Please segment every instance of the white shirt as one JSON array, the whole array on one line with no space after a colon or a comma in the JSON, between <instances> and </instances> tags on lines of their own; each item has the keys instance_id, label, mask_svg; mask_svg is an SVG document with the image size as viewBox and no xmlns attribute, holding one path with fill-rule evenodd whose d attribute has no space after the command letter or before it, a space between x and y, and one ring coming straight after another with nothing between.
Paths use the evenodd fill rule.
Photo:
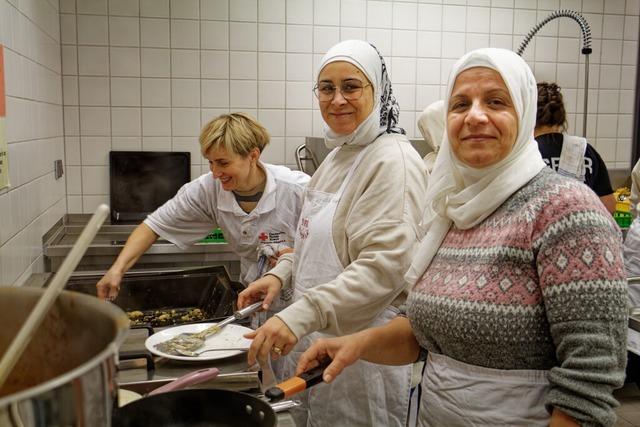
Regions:
<instances>
[{"instance_id":1,"label":"white shirt","mask_svg":"<svg viewBox=\"0 0 640 427\"><path fill-rule=\"evenodd\" d=\"M258 272L257 262L260 244L282 244L292 247L303 198L304 189L310 177L301 172L291 170L286 167L260 163L266 173L266 182L263 194L253 211L247 213L242 210L231 191L225 191L218 180L208 173L183 186L174 197L148 216L144 222L158 235L184 249L203 238L216 227L220 227L232 251L240 256L241 264L240 280L244 285L256 280Z\"/></svg>"}]
</instances>

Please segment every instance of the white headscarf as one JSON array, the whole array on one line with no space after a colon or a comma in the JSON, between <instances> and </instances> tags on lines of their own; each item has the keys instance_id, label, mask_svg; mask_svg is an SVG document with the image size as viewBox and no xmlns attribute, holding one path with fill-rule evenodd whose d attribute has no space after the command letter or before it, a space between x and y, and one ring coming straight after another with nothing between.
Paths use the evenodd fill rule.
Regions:
<instances>
[{"instance_id":1,"label":"white headscarf","mask_svg":"<svg viewBox=\"0 0 640 427\"><path fill-rule=\"evenodd\" d=\"M446 118L446 108L443 100L438 100L426 107L420 115L417 121L418 127L424 139L433 151L428 153L423 159L428 171L432 172L440 146L444 137Z\"/></svg>"},{"instance_id":2,"label":"white headscarf","mask_svg":"<svg viewBox=\"0 0 640 427\"><path fill-rule=\"evenodd\" d=\"M321 71L327 64L338 61L349 62L363 72L371 84L373 89L374 108L367 118L349 135L341 135L334 132L325 123L323 128L326 146L331 149L345 144L352 145L366 145L372 142L380 135L384 133L405 133L404 129L397 127L399 107L393 94L385 63L382 57L374 46L364 41L358 40L347 40L334 45L324 56L319 67L316 80L318 80Z\"/></svg>"},{"instance_id":3,"label":"white headscarf","mask_svg":"<svg viewBox=\"0 0 640 427\"><path fill-rule=\"evenodd\" d=\"M506 84L518 117L518 132L516 141L508 156L496 164L480 169L469 167L457 159L453 153L446 133L432 173L427 191L427 208L423 221L427 231L416 253L412 264L404 279L412 285L421 277L435 255L453 222L460 230L474 227L490 215L514 193L528 182L546 166L541 156L533 136L536 119L537 91L536 82L531 70L522 58L510 50L491 48L474 50L461 58L454 66L449 78L445 105L449 106L449 101L456 78L464 70L474 67L487 67L497 71Z\"/></svg>"}]
</instances>

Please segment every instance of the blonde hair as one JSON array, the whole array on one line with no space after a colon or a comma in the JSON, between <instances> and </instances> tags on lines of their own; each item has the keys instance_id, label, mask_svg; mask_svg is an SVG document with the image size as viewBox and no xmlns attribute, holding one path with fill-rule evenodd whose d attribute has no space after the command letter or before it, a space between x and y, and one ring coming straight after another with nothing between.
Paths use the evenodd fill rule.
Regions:
<instances>
[{"instance_id":1,"label":"blonde hair","mask_svg":"<svg viewBox=\"0 0 640 427\"><path fill-rule=\"evenodd\" d=\"M207 151L213 147L217 148L222 147L230 153L232 152L245 158L254 148L258 148L261 153L269 142L269 135L266 129L254 119L245 113L232 113L222 115L212 120L203 127L199 139L202 155L206 156Z\"/></svg>"}]
</instances>

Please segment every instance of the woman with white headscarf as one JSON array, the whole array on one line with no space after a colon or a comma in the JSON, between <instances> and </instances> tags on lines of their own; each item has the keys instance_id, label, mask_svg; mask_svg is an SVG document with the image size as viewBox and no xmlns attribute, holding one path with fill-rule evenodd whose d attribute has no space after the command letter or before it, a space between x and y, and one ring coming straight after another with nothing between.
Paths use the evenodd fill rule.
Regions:
<instances>
[{"instance_id":1,"label":"woman with white headscarf","mask_svg":"<svg viewBox=\"0 0 640 427\"><path fill-rule=\"evenodd\" d=\"M405 279L414 284L407 299L407 318L395 319L387 325L339 338L316 342L300 359L298 370L305 370L327 355L334 359L324 372L325 381L331 381L354 360L362 359L377 363L402 364L427 356L419 424L426 426L582 426L612 425L615 421L613 390L623 384L626 358L627 303L619 230L595 194L583 184L546 169L533 138L536 113L536 81L524 60L510 50L482 49L467 54L454 65L447 90L447 132L428 185L425 225L427 230Z\"/></svg>"},{"instance_id":2,"label":"woman with white headscarf","mask_svg":"<svg viewBox=\"0 0 640 427\"><path fill-rule=\"evenodd\" d=\"M444 137L446 108L443 100L438 100L426 107L420 115L417 121L418 127L424 139L433 151L427 153L423 159L429 173L433 170L440 146Z\"/></svg>"},{"instance_id":3,"label":"woman with white headscarf","mask_svg":"<svg viewBox=\"0 0 640 427\"><path fill-rule=\"evenodd\" d=\"M257 357L284 355L294 350L289 357L294 368L299 354L316 338L323 336L338 336L388 321L397 315L399 306L404 302L406 288L402 279L417 243L426 187L426 172L420 157L397 124L399 113L383 59L372 45L363 41L351 40L339 43L329 50L320 64L315 91L325 125L325 143L332 151L314 174L308 185L295 239L293 259L284 257L269 274L240 294L239 305L246 306L266 293L265 306L281 291L295 290L295 302L249 336L254 340L248 355L250 364ZM387 367L361 362L346 376L332 385L323 384L310 389L306 398L309 425L332 426L404 426L408 407L411 366Z\"/></svg>"}]
</instances>

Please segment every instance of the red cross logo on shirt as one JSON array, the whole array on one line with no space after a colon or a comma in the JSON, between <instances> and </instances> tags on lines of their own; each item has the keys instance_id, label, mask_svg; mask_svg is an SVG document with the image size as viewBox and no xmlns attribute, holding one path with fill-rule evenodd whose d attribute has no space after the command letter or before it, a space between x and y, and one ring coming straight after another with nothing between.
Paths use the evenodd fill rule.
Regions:
<instances>
[{"instance_id":1,"label":"red cross logo on shirt","mask_svg":"<svg viewBox=\"0 0 640 427\"><path fill-rule=\"evenodd\" d=\"M264 232L262 232L258 237L260 241L264 242L265 241L268 239L268 235Z\"/></svg>"}]
</instances>

